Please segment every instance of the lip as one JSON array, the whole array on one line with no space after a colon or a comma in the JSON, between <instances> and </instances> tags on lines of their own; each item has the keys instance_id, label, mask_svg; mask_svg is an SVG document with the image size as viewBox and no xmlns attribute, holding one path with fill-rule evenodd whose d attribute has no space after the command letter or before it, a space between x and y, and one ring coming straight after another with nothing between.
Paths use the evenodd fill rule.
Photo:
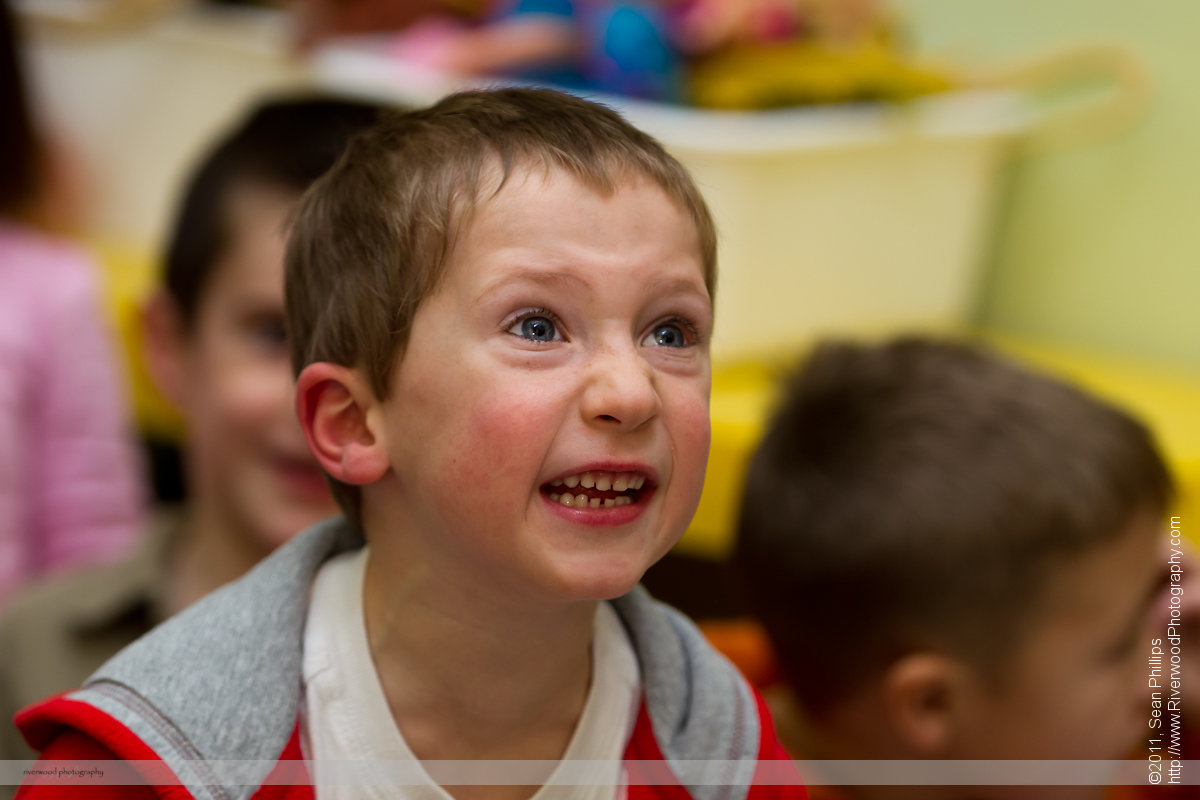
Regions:
<instances>
[{"instance_id":1,"label":"lip","mask_svg":"<svg viewBox=\"0 0 1200 800\"><path fill-rule=\"evenodd\" d=\"M562 472L553 476L542 484L543 489L555 480L560 480L573 475L581 475L586 472L600 471L618 473L622 472L637 473L645 476L648 487L658 487L658 475L655 469L643 463L627 462L597 462L591 464L579 466Z\"/></svg>"},{"instance_id":2,"label":"lip","mask_svg":"<svg viewBox=\"0 0 1200 800\"><path fill-rule=\"evenodd\" d=\"M539 492L543 502L551 513L574 524L595 527L616 527L628 524L638 519L645 511L658 488L658 472L645 464L629 462L597 462L561 472L542 484ZM622 472L639 474L645 476L645 484L638 492L636 502L621 506L603 507L594 509L565 506L550 498L551 482L571 476L596 471L618 473Z\"/></svg>"},{"instance_id":3,"label":"lip","mask_svg":"<svg viewBox=\"0 0 1200 800\"><path fill-rule=\"evenodd\" d=\"M649 499L654 495L654 489L640 496L638 502L627 505L593 509L586 509L564 506L559 502L553 501L545 491L541 492L542 501L551 513L575 524L597 527L615 527L628 524L636 520L646 511Z\"/></svg>"}]
</instances>

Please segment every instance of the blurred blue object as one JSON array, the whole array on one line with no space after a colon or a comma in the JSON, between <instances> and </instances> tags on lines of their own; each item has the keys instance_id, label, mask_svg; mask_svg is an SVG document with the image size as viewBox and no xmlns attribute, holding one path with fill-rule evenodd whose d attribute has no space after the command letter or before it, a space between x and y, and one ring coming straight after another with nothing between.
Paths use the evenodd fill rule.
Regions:
<instances>
[{"instance_id":1,"label":"blurred blue object","mask_svg":"<svg viewBox=\"0 0 1200 800\"><path fill-rule=\"evenodd\" d=\"M667 18L655 2L580 2L583 11L580 28L583 37L584 75L587 85L599 91L645 100L677 102L682 98L683 63L680 55L671 44Z\"/></svg>"},{"instance_id":2,"label":"blurred blue object","mask_svg":"<svg viewBox=\"0 0 1200 800\"><path fill-rule=\"evenodd\" d=\"M490 15L492 21L524 15L540 14L568 18L577 29L578 47L573 62L516 70L511 75L523 80L578 90L607 93L644 100L678 102L682 97L683 62L671 42L668 19L656 2L648 0L501 0Z\"/></svg>"}]
</instances>

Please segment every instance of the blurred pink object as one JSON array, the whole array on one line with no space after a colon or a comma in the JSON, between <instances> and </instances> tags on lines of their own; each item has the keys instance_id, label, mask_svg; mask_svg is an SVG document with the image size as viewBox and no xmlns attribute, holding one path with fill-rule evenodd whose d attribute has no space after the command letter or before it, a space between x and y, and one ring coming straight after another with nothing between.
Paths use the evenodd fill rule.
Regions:
<instances>
[{"instance_id":1,"label":"blurred pink object","mask_svg":"<svg viewBox=\"0 0 1200 800\"><path fill-rule=\"evenodd\" d=\"M63 242L0 220L0 604L21 581L70 565L115 559L127 555L139 533L142 507L140 460L136 452L113 339L102 319L96 267L82 252Z\"/></svg>"},{"instance_id":2,"label":"blurred pink object","mask_svg":"<svg viewBox=\"0 0 1200 800\"><path fill-rule=\"evenodd\" d=\"M444 16L432 16L416 22L394 35L391 40L388 50L391 56L407 63L434 68L442 67L449 60L453 60L464 33L469 29L463 22Z\"/></svg>"}]
</instances>

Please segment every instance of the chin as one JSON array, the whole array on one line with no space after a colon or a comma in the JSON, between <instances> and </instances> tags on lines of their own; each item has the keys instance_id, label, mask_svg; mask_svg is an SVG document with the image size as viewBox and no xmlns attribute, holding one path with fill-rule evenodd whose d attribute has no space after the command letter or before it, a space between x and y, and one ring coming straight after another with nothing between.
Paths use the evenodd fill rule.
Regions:
<instances>
[{"instance_id":1,"label":"chin","mask_svg":"<svg viewBox=\"0 0 1200 800\"><path fill-rule=\"evenodd\" d=\"M615 599L629 593L640 580L648 567L639 562L635 564L614 562L610 561L599 565L593 560L559 574L555 593L569 600L582 601L595 601Z\"/></svg>"}]
</instances>

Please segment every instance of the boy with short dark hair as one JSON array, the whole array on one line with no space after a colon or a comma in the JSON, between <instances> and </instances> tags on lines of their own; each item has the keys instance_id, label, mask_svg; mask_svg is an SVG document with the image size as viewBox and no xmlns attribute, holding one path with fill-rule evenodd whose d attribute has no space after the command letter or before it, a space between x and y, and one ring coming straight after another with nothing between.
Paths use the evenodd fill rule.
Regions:
<instances>
[{"instance_id":1,"label":"boy with short dark hair","mask_svg":"<svg viewBox=\"0 0 1200 800\"><path fill-rule=\"evenodd\" d=\"M1123 759L1147 731L1146 670L1152 608L1166 581L1161 523L1172 494L1171 480L1148 431L1131 417L1077 390L966 344L909 338L878 345L836 343L819 346L792 381L748 472L737 553L756 612L761 615L796 701L792 712L780 716L781 731L793 753L816 760L1020 760L981 779L1023 784L1020 769L1033 761ZM862 786L845 786L846 794L861 798L1033 796L1031 787ZM1105 790L1097 785L1056 789L1054 796L1089 796ZM839 777L868 784L865 773Z\"/></svg>"},{"instance_id":2,"label":"boy with short dark hair","mask_svg":"<svg viewBox=\"0 0 1200 800\"><path fill-rule=\"evenodd\" d=\"M222 790L234 782L270 792L290 758L312 759L317 798L370 795L383 789L340 782L335 768L349 761L409 767L398 795L395 777L365 781L390 785L390 797L473 797L803 797L794 775L750 787L763 759L784 758L756 694L680 615L652 601L636 583L682 534L698 503L707 453L715 238L708 210L686 171L654 141L603 107L547 90L503 90L456 95L427 110L397 115L358 139L303 201L288 250L288 317L297 382L297 409L311 449L332 479L346 516L311 528L238 583L204 601L111 661L84 689L26 714L22 726L47 759L103 750L125 759L154 759ZM428 773L424 765L498 764L478 787L460 770ZM232 782L213 761L254 762ZM601 769L584 786L571 770L588 761ZM312 797L312 786L287 786L287 796Z\"/></svg>"},{"instance_id":3,"label":"boy with short dark hair","mask_svg":"<svg viewBox=\"0 0 1200 800\"><path fill-rule=\"evenodd\" d=\"M188 488L186 502L159 510L138 553L124 561L75 571L31 586L0 614L0 653L18 655L0 658L0 760L33 757L11 723L14 712L51 694L75 688L107 660L168 617L242 574L296 533L337 510L293 413L294 385L284 321L284 223L310 184L332 165L353 134L372 125L382 109L366 103L309 94L263 99L236 121L201 158L183 189L163 260L163 275L144 306L141 342L148 371L162 393L181 412L189 434L182 451Z\"/></svg>"}]
</instances>

